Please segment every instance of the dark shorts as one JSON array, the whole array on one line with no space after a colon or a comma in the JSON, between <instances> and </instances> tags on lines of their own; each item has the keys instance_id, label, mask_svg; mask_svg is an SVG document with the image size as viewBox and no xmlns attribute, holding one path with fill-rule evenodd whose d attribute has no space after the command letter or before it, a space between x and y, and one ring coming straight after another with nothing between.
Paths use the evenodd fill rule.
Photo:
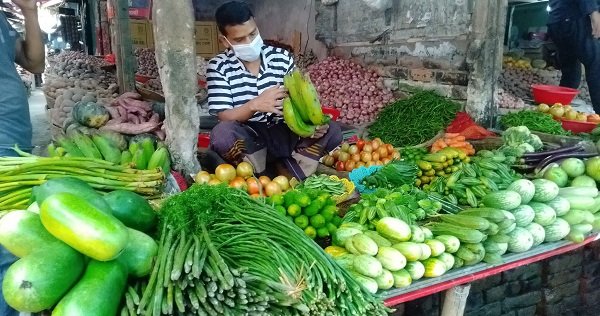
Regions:
<instances>
[{"instance_id":1,"label":"dark shorts","mask_svg":"<svg viewBox=\"0 0 600 316\"><path fill-rule=\"evenodd\" d=\"M301 138L292 132L283 122L272 124L253 122L240 123L236 121L219 122L211 131L211 149L216 152L226 161L233 164L237 164L242 161L247 161L253 164L256 172L261 175L266 169L268 164L281 161L294 177L302 179L315 172L320 158L340 144L342 140L342 134L341 127L335 122L330 122L327 134L318 139L308 138Z\"/></svg>"}]
</instances>

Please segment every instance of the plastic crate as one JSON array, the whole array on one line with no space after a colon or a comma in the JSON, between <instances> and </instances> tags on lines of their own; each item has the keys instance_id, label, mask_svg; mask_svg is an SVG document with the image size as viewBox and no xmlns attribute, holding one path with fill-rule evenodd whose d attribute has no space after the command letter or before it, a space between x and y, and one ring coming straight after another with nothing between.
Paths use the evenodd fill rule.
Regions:
<instances>
[{"instance_id":1,"label":"plastic crate","mask_svg":"<svg viewBox=\"0 0 600 316\"><path fill-rule=\"evenodd\" d=\"M370 167L362 167L355 169L350 172L349 177L356 187L357 190L361 193L371 193L375 191L368 188L361 183L367 177L371 175L382 168L382 166L372 166Z\"/></svg>"}]
</instances>

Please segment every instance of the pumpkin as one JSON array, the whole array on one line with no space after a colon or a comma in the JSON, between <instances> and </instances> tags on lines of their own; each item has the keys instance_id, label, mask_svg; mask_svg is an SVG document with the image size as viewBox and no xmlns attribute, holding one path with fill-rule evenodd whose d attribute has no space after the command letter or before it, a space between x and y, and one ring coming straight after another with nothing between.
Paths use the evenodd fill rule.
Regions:
<instances>
[{"instance_id":1,"label":"pumpkin","mask_svg":"<svg viewBox=\"0 0 600 316\"><path fill-rule=\"evenodd\" d=\"M81 101L76 103L75 107L73 109L73 119L80 124L89 127L93 128L97 128L101 127L106 124L110 117L108 112L103 106L93 102L83 102Z\"/></svg>"}]
</instances>

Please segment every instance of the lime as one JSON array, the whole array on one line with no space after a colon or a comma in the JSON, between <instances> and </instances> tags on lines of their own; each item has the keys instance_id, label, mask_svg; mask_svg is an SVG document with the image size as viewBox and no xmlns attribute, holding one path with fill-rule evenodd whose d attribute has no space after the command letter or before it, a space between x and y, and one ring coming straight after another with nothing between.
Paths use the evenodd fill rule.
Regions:
<instances>
[{"instance_id":1,"label":"lime","mask_svg":"<svg viewBox=\"0 0 600 316\"><path fill-rule=\"evenodd\" d=\"M310 217L311 216L313 216L319 213L324 204L318 199L315 200L307 207L303 209L304 214Z\"/></svg>"},{"instance_id":2,"label":"lime","mask_svg":"<svg viewBox=\"0 0 600 316\"><path fill-rule=\"evenodd\" d=\"M327 227L322 227L317 230L317 236L321 238L327 237L330 236L330 233Z\"/></svg>"},{"instance_id":3,"label":"lime","mask_svg":"<svg viewBox=\"0 0 600 316\"><path fill-rule=\"evenodd\" d=\"M288 216L285 217L289 220L289 221L293 223L294 222L294 218L288 215Z\"/></svg>"},{"instance_id":4,"label":"lime","mask_svg":"<svg viewBox=\"0 0 600 316\"><path fill-rule=\"evenodd\" d=\"M309 226L304 229L305 234L312 239L314 239L315 238L317 233L314 227Z\"/></svg>"},{"instance_id":5,"label":"lime","mask_svg":"<svg viewBox=\"0 0 600 316\"><path fill-rule=\"evenodd\" d=\"M290 191L289 191L283 196L284 198L284 205L286 208L295 203L295 199L298 194L298 191L294 190Z\"/></svg>"},{"instance_id":6,"label":"lime","mask_svg":"<svg viewBox=\"0 0 600 316\"><path fill-rule=\"evenodd\" d=\"M313 227L318 228L324 227L326 223L325 218L320 214L316 214L318 215L315 215L310 218L310 222Z\"/></svg>"},{"instance_id":7,"label":"lime","mask_svg":"<svg viewBox=\"0 0 600 316\"><path fill-rule=\"evenodd\" d=\"M330 222L337 213L337 209L336 207L332 205L328 205L322 209L320 213L324 218L326 222Z\"/></svg>"},{"instance_id":8,"label":"lime","mask_svg":"<svg viewBox=\"0 0 600 316\"><path fill-rule=\"evenodd\" d=\"M300 206L296 204L292 204L287 208L287 212L289 216L295 217L301 214L301 208Z\"/></svg>"},{"instance_id":9,"label":"lime","mask_svg":"<svg viewBox=\"0 0 600 316\"><path fill-rule=\"evenodd\" d=\"M309 220L307 216L305 215L300 215L294 219L294 223L299 227L302 229L305 229L309 224Z\"/></svg>"},{"instance_id":10,"label":"lime","mask_svg":"<svg viewBox=\"0 0 600 316\"><path fill-rule=\"evenodd\" d=\"M283 195L279 194L276 194L270 197L271 201L274 205L283 205L284 203L284 199Z\"/></svg>"},{"instance_id":11,"label":"lime","mask_svg":"<svg viewBox=\"0 0 600 316\"><path fill-rule=\"evenodd\" d=\"M276 211L282 215L285 216L287 215L287 211L284 207L280 205L276 205L275 208Z\"/></svg>"},{"instance_id":12,"label":"lime","mask_svg":"<svg viewBox=\"0 0 600 316\"><path fill-rule=\"evenodd\" d=\"M336 225L332 223L328 223L326 226L327 229L330 234L332 235L337 231L337 227Z\"/></svg>"},{"instance_id":13,"label":"lime","mask_svg":"<svg viewBox=\"0 0 600 316\"><path fill-rule=\"evenodd\" d=\"M306 207L310 205L311 204L311 200L309 196L307 194L303 193L299 193L296 197L294 201L296 202L294 203L298 205L301 207Z\"/></svg>"},{"instance_id":14,"label":"lime","mask_svg":"<svg viewBox=\"0 0 600 316\"><path fill-rule=\"evenodd\" d=\"M334 216L330 222L331 223L337 227L339 227L342 223L342 218L339 216Z\"/></svg>"},{"instance_id":15,"label":"lime","mask_svg":"<svg viewBox=\"0 0 600 316\"><path fill-rule=\"evenodd\" d=\"M318 190L312 189L304 189L303 192L309 196L311 200L313 200L317 198L319 196L320 192Z\"/></svg>"}]
</instances>

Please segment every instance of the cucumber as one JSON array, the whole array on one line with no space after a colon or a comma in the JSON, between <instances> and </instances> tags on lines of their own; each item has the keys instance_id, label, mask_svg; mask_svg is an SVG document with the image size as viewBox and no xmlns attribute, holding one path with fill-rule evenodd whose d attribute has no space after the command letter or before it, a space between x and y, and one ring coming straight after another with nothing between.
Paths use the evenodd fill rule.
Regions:
<instances>
[{"instance_id":1,"label":"cucumber","mask_svg":"<svg viewBox=\"0 0 600 316\"><path fill-rule=\"evenodd\" d=\"M81 279L60 301L53 311L52 316L73 316L77 315L94 316L101 316L116 315L127 283L127 269L118 261L103 262L95 261L91 261Z\"/></svg>"},{"instance_id":2,"label":"cucumber","mask_svg":"<svg viewBox=\"0 0 600 316\"><path fill-rule=\"evenodd\" d=\"M34 251L12 264L7 271L2 286L2 290L5 300L10 306L19 311L36 313L50 308L56 304L75 283L83 272L85 264L85 257L70 247L50 245Z\"/></svg>"},{"instance_id":3,"label":"cucumber","mask_svg":"<svg viewBox=\"0 0 600 316\"><path fill-rule=\"evenodd\" d=\"M155 228L157 220L156 214L146 199L131 191L118 190L109 193L103 197L104 199L112 210L112 214L124 224L129 227L144 232L149 232Z\"/></svg>"},{"instance_id":4,"label":"cucumber","mask_svg":"<svg viewBox=\"0 0 600 316\"><path fill-rule=\"evenodd\" d=\"M114 217L99 210L82 198L69 193L58 193L47 198L40 207L40 215L42 223L49 232L56 237L88 257L100 261L107 261L116 258L126 246L128 238L128 232L125 226Z\"/></svg>"},{"instance_id":5,"label":"cucumber","mask_svg":"<svg viewBox=\"0 0 600 316\"><path fill-rule=\"evenodd\" d=\"M74 194L84 199L97 208L108 214L112 212L107 202L103 199L102 195L97 192L89 185L85 182L79 179L71 177L60 178L52 179L39 186L33 188L33 194L32 192L33 199L37 204L41 206L45 199L54 194L59 193L69 193Z\"/></svg>"},{"instance_id":6,"label":"cucumber","mask_svg":"<svg viewBox=\"0 0 600 316\"><path fill-rule=\"evenodd\" d=\"M128 242L123 252L116 260L120 261L128 270L129 274L135 277L143 277L147 275L151 272L154 259L158 252L158 245L151 237L139 231L130 228L128 229L129 235Z\"/></svg>"},{"instance_id":7,"label":"cucumber","mask_svg":"<svg viewBox=\"0 0 600 316\"><path fill-rule=\"evenodd\" d=\"M41 223L39 215L29 211L17 210L9 213L0 219L0 245L4 246L12 254L20 258L27 256L32 252L41 247L46 247L46 245L57 244L63 245L64 248L69 246L58 240L47 231Z\"/></svg>"}]
</instances>

